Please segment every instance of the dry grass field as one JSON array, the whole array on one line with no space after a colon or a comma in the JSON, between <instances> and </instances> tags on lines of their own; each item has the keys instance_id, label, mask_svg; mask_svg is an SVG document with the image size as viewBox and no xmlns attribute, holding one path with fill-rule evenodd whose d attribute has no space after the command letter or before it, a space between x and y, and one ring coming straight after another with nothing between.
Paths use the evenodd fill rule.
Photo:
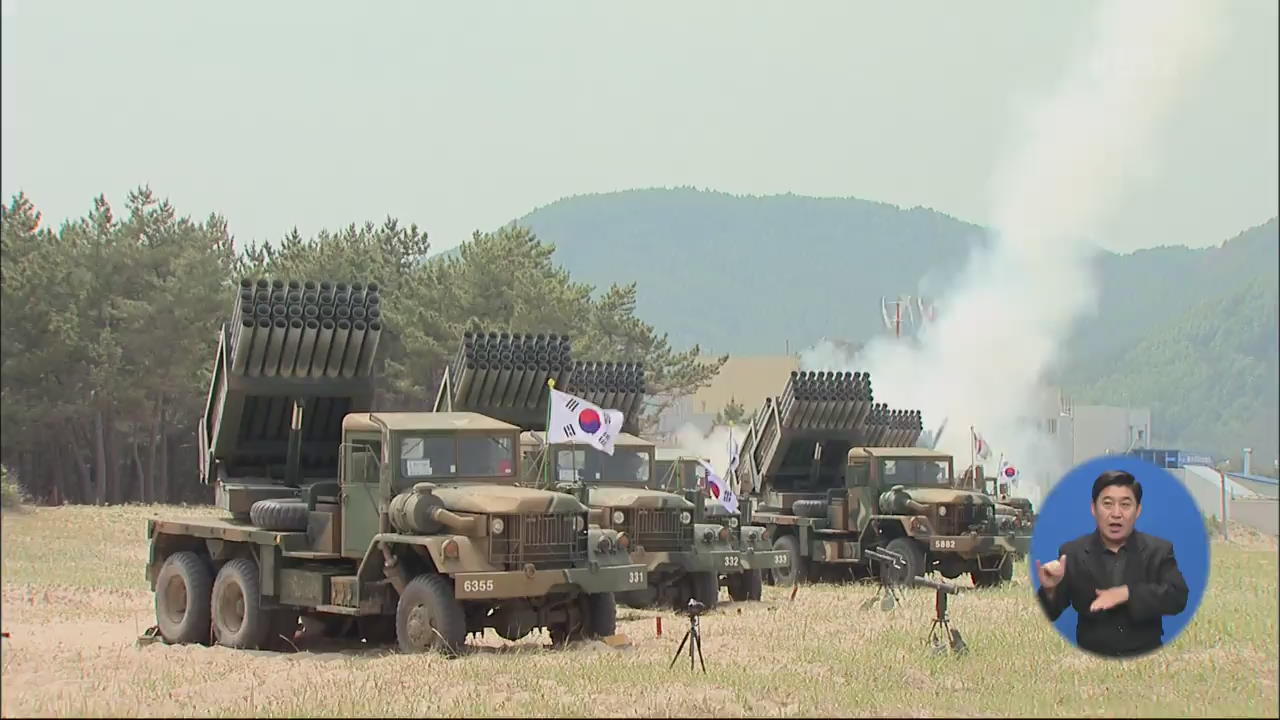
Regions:
<instances>
[{"instance_id":1,"label":"dry grass field","mask_svg":"<svg viewBox=\"0 0 1280 720\"><path fill-rule=\"evenodd\" d=\"M1231 544L1214 545L1210 589L1194 621L1169 647L1152 657L1121 663L1086 657L1057 634L1034 606L1024 566L1018 568L1014 586L962 595L951 602L952 619L970 647L965 657L932 656L925 645L933 612L932 591L911 591L907 603L890 612L858 609L876 590L868 586L805 586L792 601L787 591L766 586L764 603L725 603L702 620L707 674L689 672L687 655L667 669L689 621L672 613L619 609L619 629L632 643L618 650L596 642L554 652L539 635L511 644L488 634L481 648L457 660L359 647L278 653L134 643L153 622L152 600L144 579L144 518L154 513L196 515L214 510L131 506L106 508L61 507L3 513L3 597L0 706L3 716L164 716L303 717L374 716L946 716L1277 716L1277 552L1274 540L1237 532ZM654 631L658 616L664 618L661 638Z\"/></svg>"}]
</instances>

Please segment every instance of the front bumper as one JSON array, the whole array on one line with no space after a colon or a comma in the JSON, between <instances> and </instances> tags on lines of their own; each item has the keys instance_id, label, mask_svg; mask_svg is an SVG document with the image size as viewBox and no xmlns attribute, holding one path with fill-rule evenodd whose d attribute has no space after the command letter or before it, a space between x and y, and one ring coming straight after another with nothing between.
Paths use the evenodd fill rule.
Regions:
<instances>
[{"instance_id":1,"label":"front bumper","mask_svg":"<svg viewBox=\"0 0 1280 720\"><path fill-rule=\"evenodd\" d=\"M789 566L789 554L785 551L763 550L756 550L748 549L742 553L743 568L749 570L765 570L777 568Z\"/></svg>"},{"instance_id":2,"label":"front bumper","mask_svg":"<svg viewBox=\"0 0 1280 720\"><path fill-rule=\"evenodd\" d=\"M642 563L652 572L668 567L678 568L687 573L703 572L724 573L735 573L744 570L742 554L735 549L721 547L713 549L684 552L649 552L639 551L631 553L631 560L635 563Z\"/></svg>"},{"instance_id":3,"label":"front bumper","mask_svg":"<svg viewBox=\"0 0 1280 720\"><path fill-rule=\"evenodd\" d=\"M919 539L926 542L929 550L933 552L954 553L964 556L973 556L993 554L1013 554L1024 557L1029 553L1030 537L1025 535L1003 535L931 536Z\"/></svg>"},{"instance_id":4,"label":"front bumper","mask_svg":"<svg viewBox=\"0 0 1280 720\"><path fill-rule=\"evenodd\" d=\"M644 589L648 584L648 570L644 564L626 564L586 568L574 568L549 570L454 573L455 597L459 599L497 599L523 597L539 597L552 593L577 589L587 593L621 592Z\"/></svg>"}]
</instances>

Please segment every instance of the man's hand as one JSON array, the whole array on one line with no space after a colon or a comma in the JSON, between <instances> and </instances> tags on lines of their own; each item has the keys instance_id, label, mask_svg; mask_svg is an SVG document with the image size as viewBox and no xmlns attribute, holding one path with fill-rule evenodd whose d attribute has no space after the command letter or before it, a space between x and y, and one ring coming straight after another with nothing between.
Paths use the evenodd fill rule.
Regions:
<instances>
[{"instance_id":1,"label":"man's hand","mask_svg":"<svg viewBox=\"0 0 1280 720\"><path fill-rule=\"evenodd\" d=\"M1127 602L1129 598L1129 591L1127 585L1104 589L1100 589L1096 590L1097 597L1090 607L1090 612L1098 612L1110 609Z\"/></svg>"},{"instance_id":2,"label":"man's hand","mask_svg":"<svg viewBox=\"0 0 1280 720\"><path fill-rule=\"evenodd\" d=\"M1035 561L1041 585L1047 590L1052 590L1061 582L1065 574L1065 566L1066 558L1063 554L1059 559L1042 565L1039 560Z\"/></svg>"}]
</instances>

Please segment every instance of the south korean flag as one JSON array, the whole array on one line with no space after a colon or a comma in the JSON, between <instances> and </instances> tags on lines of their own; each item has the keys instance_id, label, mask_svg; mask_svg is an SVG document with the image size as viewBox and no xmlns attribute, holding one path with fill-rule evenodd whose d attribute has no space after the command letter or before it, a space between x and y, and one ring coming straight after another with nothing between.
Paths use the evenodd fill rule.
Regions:
<instances>
[{"instance_id":1,"label":"south korean flag","mask_svg":"<svg viewBox=\"0 0 1280 720\"><path fill-rule=\"evenodd\" d=\"M616 436L623 424L624 416L621 411L602 408L581 398L552 389L550 393L551 408L548 430L548 444L588 444L609 455L613 455Z\"/></svg>"}]
</instances>

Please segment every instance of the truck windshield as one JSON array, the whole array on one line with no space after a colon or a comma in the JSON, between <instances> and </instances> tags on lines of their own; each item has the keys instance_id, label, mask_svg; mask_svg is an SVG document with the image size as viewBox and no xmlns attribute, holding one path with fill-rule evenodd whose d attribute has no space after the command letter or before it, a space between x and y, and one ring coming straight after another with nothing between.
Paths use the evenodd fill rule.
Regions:
<instances>
[{"instance_id":1,"label":"truck windshield","mask_svg":"<svg viewBox=\"0 0 1280 720\"><path fill-rule=\"evenodd\" d=\"M557 459L556 466L559 480L589 483L613 483L644 484L649 481L652 461L652 456L649 452L616 447L612 457L590 446L580 446L573 448L558 448L556 455Z\"/></svg>"},{"instance_id":2,"label":"truck windshield","mask_svg":"<svg viewBox=\"0 0 1280 720\"><path fill-rule=\"evenodd\" d=\"M488 477L513 475L515 464L512 437L499 435L403 435L400 441L400 471L403 477L415 480L431 477Z\"/></svg>"},{"instance_id":3,"label":"truck windshield","mask_svg":"<svg viewBox=\"0 0 1280 720\"><path fill-rule=\"evenodd\" d=\"M949 486L951 482L948 463L940 460L908 459L884 459L881 474L884 482L890 485L897 484L922 486Z\"/></svg>"}]
</instances>

